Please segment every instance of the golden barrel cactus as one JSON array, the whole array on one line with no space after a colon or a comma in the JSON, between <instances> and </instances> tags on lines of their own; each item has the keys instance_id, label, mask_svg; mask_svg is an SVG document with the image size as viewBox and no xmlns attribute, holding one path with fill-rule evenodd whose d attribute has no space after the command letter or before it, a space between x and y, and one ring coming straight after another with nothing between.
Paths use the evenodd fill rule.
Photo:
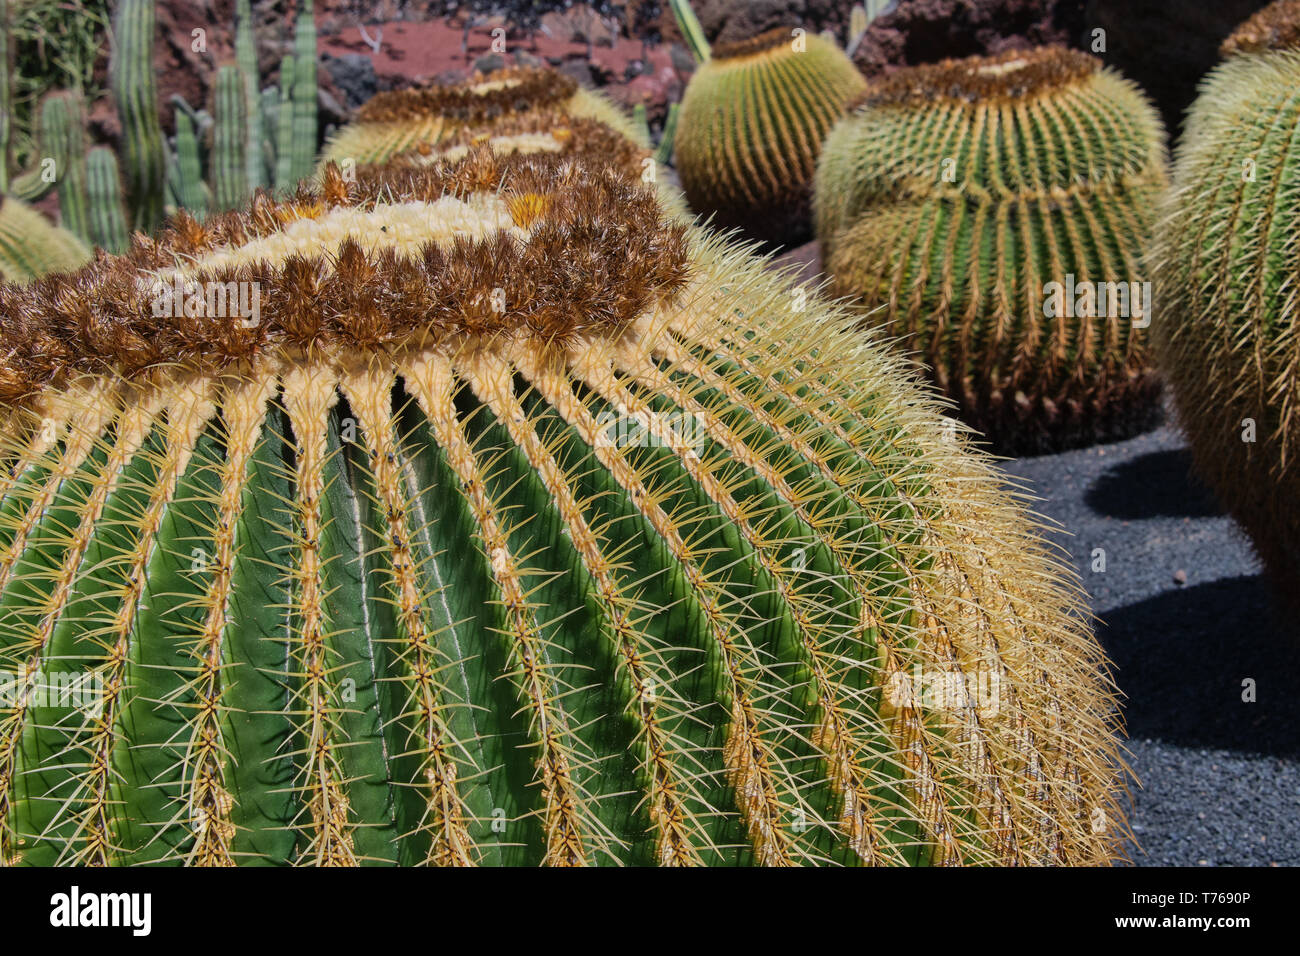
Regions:
<instances>
[{"instance_id":1,"label":"golden barrel cactus","mask_svg":"<svg viewBox=\"0 0 1300 956\"><path fill-rule=\"evenodd\" d=\"M715 226L742 229L750 236L775 243L796 244L810 236L810 209L813 178L823 139L867 83L837 45L822 37L779 28L748 41L717 45L689 82L683 98L675 139L675 162L687 200L697 213L712 215Z\"/></svg>"},{"instance_id":2,"label":"golden barrel cactus","mask_svg":"<svg viewBox=\"0 0 1300 956\"><path fill-rule=\"evenodd\" d=\"M1300 147L1295 140L1300 126L1300 2L1273 3L1243 24L1224 44L1225 61L1208 75L1188 116L1153 253L1158 307L1152 332L1160 367L1170 387L1180 421L1189 438L1197 471L1250 535L1261 558L1287 595L1294 597L1300 584L1300 513L1295 506L1300 489L1300 314L1295 287L1300 271Z\"/></svg>"},{"instance_id":3,"label":"golden barrel cactus","mask_svg":"<svg viewBox=\"0 0 1300 956\"><path fill-rule=\"evenodd\" d=\"M1152 285L1140 262L1166 178L1165 135L1156 112L1134 85L1086 54L1059 48L1042 48L910 68L874 81L855 110L828 136L817 174L815 216L822 254L836 294L852 298L870 323L881 325L915 355L960 414L1004 452L1030 452L1123 437L1149 426L1158 416L1158 385L1146 343Z\"/></svg>"},{"instance_id":4,"label":"golden barrel cactus","mask_svg":"<svg viewBox=\"0 0 1300 956\"><path fill-rule=\"evenodd\" d=\"M0 290L0 495L0 669L21 675L0 708L0 858L11 863L545 864L660 863L1068 864L1106 862L1124 831L1112 692L1073 583L1013 497L891 354L819 299L793 307L794 290L754 257L667 215L652 191L598 155L498 155L479 147L457 161L362 172L353 184L327 165L319 188L198 223L182 215L162 235L73 275ZM54 697L67 673L94 679L89 697Z\"/></svg>"},{"instance_id":5,"label":"golden barrel cactus","mask_svg":"<svg viewBox=\"0 0 1300 956\"><path fill-rule=\"evenodd\" d=\"M380 93L362 106L355 121L341 129L325 146L320 164L350 162L357 166L382 163L394 156L423 147L436 147L447 138L468 130L472 135L491 132L501 125L542 112L601 122L644 148L642 133L621 109L601 94L583 89L572 78L550 69L519 67L476 76L465 83Z\"/></svg>"},{"instance_id":6,"label":"golden barrel cactus","mask_svg":"<svg viewBox=\"0 0 1300 956\"><path fill-rule=\"evenodd\" d=\"M91 258L91 251L76 235L52 223L40 213L15 197L0 197L0 279L11 282L24 282L50 273L76 270Z\"/></svg>"}]
</instances>

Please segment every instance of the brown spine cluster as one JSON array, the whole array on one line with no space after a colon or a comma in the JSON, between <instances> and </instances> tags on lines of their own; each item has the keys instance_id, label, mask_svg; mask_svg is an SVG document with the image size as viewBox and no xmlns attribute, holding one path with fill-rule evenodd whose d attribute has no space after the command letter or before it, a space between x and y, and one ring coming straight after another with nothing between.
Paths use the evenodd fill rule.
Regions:
<instances>
[{"instance_id":1,"label":"brown spine cluster","mask_svg":"<svg viewBox=\"0 0 1300 956\"><path fill-rule=\"evenodd\" d=\"M1011 50L992 56L977 56L906 68L872 81L868 89L850 105L850 111L865 106L891 106L912 107L930 104L937 100L964 102L981 102L1024 99L1082 82L1100 70L1102 62L1091 55L1059 46L1050 46L1027 50Z\"/></svg>"},{"instance_id":2,"label":"brown spine cluster","mask_svg":"<svg viewBox=\"0 0 1300 956\"><path fill-rule=\"evenodd\" d=\"M630 180L607 162L573 160L548 154L496 156L483 147L456 163L363 171L355 183L344 182L336 166L327 166L319 193L304 190L282 203L259 193L248 211L228 212L201 224L181 212L156 241L137 235L128 254L104 255L80 271L51 277L27 286L0 285L0 404L15 404L81 373L138 376L165 364L209 372L247 362L270 350L402 348L477 338L528 337L543 347L561 347L587 335L616 335L638 316L677 293L688 280L686 227L668 222L652 191ZM530 234L525 242L504 233L479 241L458 239L445 249L430 241L412 258L388 248L369 253L350 238L329 258L292 255L280 265L263 262L186 274L199 283L258 283L260 318L251 328L237 319L153 314L152 279L205 252L247 242L338 205L369 206L498 191L526 221ZM497 289L505 291L504 312L493 299Z\"/></svg>"},{"instance_id":3,"label":"brown spine cluster","mask_svg":"<svg viewBox=\"0 0 1300 956\"><path fill-rule=\"evenodd\" d=\"M555 71L536 68L512 68L477 77L460 85L381 92L361 107L357 119L363 123L405 122L432 116L440 116L463 123L480 124L490 123L512 114L559 104L573 96L578 88L576 80ZM482 83L507 82L512 85L486 91L476 90Z\"/></svg>"},{"instance_id":4,"label":"brown spine cluster","mask_svg":"<svg viewBox=\"0 0 1300 956\"><path fill-rule=\"evenodd\" d=\"M749 39L730 42L718 43L711 48L711 55L715 61L738 59L773 51L789 44L793 38L792 27L777 27Z\"/></svg>"},{"instance_id":5,"label":"brown spine cluster","mask_svg":"<svg viewBox=\"0 0 1300 956\"><path fill-rule=\"evenodd\" d=\"M1300 48L1300 0L1277 0L1247 19L1221 44L1220 53L1223 58L1239 55Z\"/></svg>"},{"instance_id":6,"label":"brown spine cluster","mask_svg":"<svg viewBox=\"0 0 1300 956\"><path fill-rule=\"evenodd\" d=\"M519 114L493 124L490 131L475 127L462 127L444 138L434 147L428 144L376 166L427 166L431 158L459 147L475 147L495 138L531 134L549 134L563 143L562 149L553 154L584 165L594 162L605 162L632 178L639 177L643 170L642 162L651 153L604 123L587 118L575 118L557 110L548 110L537 113Z\"/></svg>"}]
</instances>

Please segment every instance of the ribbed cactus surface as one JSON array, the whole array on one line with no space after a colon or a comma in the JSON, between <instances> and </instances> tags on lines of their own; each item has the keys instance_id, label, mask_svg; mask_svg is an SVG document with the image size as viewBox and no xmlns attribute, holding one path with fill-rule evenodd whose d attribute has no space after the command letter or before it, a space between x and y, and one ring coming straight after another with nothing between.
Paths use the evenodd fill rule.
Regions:
<instances>
[{"instance_id":1,"label":"ribbed cactus surface","mask_svg":"<svg viewBox=\"0 0 1300 956\"><path fill-rule=\"evenodd\" d=\"M34 209L14 197L3 197L0 201L0 276L7 282L25 282L51 273L71 271L81 267L92 256L89 248L71 232L56 226ZM7 347L7 341L0 335L1 347Z\"/></svg>"},{"instance_id":2,"label":"ribbed cactus surface","mask_svg":"<svg viewBox=\"0 0 1300 956\"><path fill-rule=\"evenodd\" d=\"M864 88L866 83L839 47L823 38L779 28L747 42L714 47L712 58L699 66L684 94L675 137L675 163L687 198L695 212L712 215L718 227L741 227L749 235L770 241L792 243L808 237L812 185L819 152L827 133L844 114L845 108Z\"/></svg>"},{"instance_id":3,"label":"ribbed cactus surface","mask_svg":"<svg viewBox=\"0 0 1300 956\"><path fill-rule=\"evenodd\" d=\"M869 324L879 323L917 354L943 392L957 403L960 414L1007 452L1030 451L1128 435L1153 421L1157 388L1146 343L1151 303L1141 258L1166 181L1164 133L1154 109L1131 83L1085 54L1054 47L912 68L873 82L863 100L827 139L817 175L815 214L818 237L835 293L855 299Z\"/></svg>"},{"instance_id":4,"label":"ribbed cactus surface","mask_svg":"<svg viewBox=\"0 0 1300 956\"><path fill-rule=\"evenodd\" d=\"M1295 285L1300 269L1300 105L1295 94L1300 87L1300 4L1275 4L1247 23L1225 45L1231 57L1209 75L1189 113L1154 250L1158 305L1152 331L1160 367L1172 392L1182 426L1190 439L1196 468L1250 535L1269 570L1292 598L1300 581L1300 517L1295 506L1300 489L1300 318ZM1269 35L1283 43L1284 49L1269 50Z\"/></svg>"},{"instance_id":5,"label":"ribbed cactus surface","mask_svg":"<svg viewBox=\"0 0 1300 956\"><path fill-rule=\"evenodd\" d=\"M124 257L102 257L75 278L0 290L0 415L0 668L34 677L0 712L0 852L12 863L872 863L1087 863L1105 861L1122 831L1109 686L1067 573L984 461L953 432L898 360L822 301L804 301L756 258L667 217L651 190L594 156L497 155L480 148L456 163L362 173L352 185L328 165L320 190L197 223L186 216ZM157 296L190 280L196 291L259 282L261 309L157 316ZM66 672L98 676L97 706L70 709L41 689Z\"/></svg>"},{"instance_id":6,"label":"ribbed cactus surface","mask_svg":"<svg viewBox=\"0 0 1300 956\"><path fill-rule=\"evenodd\" d=\"M648 146L630 117L602 95L582 89L572 78L552 70L536 68L514 68L476 76L464 84L379 93L362 107L355 122L341 129L325 147L321 162L351 162L358 166L381 163L392 157L418 148L439 146L448 138L466 132L492 134L500 123L520 120L539 112L559 112L570 117L603 122L640 146Z\"/></svg>"},{"instance_id":7,"label":"ribbed cactus surface","mask_svg":"<svg viewBox=\"0 0 1300 956\"><path fill-rule=\"evenodd\" d=\"M159 120L156 84L152 59L156 15L155 0L118 0L113 21L114 44L109 73L110 84L122 126L123 164L125 170L132 228L148 232L157 228L163 219L166 175L166 153Z\"/></svg>"}]
</instances>

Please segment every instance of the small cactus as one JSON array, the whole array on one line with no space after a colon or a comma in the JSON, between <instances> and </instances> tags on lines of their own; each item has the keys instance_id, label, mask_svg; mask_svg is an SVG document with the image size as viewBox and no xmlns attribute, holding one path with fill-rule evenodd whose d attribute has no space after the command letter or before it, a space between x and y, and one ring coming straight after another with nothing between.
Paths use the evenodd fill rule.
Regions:
<instances>
[{"instance_id":1,"label":"small cactus","mask_svg":"<svg viewBox=\"0 0 1300 956\"><path fill-rule=\"evenodd\" d=\"M0 276L5 282L22 283L50 274L73 271L87 262L91 255L89 248L70 231L56 226L38 212L14 197L0 197ZM10 342L0 334L0 348L7 348ZM16 314L15 321L22 321L22 317Z\"/></svg>"},{"instance_id":2,"label":"small cactus","mask_svg":"<svg viewBox=\"0 0 1300 956\"><path fill-rule=\"evenodd\" d=\"M1166 179L1165 135L1155 110L1132 84L1088 55L1059 48L1042 48L905 69L874 81L861 102L827 139L816 179L815 222L833 292L859 304L866 322L882 326L920 359L960 414L1005 453L1031 452L1123 437L1150 426L1158 417L1158 387L1144 337L1151 306L1141 259Z\"/></svg>"},{"instance_id":3,"label":"small cactus","mask_svg":"<svg viewBox=\"0 0 1300 956\"><path fill-rule=\"evenodd\" d=\"M353 163L357 166L381 163L396 155L424 146L435 147L446 137L467 129L488 133L499 123L519 115L556 110L574 118L596 120L617 131L640 146L649 146L632 120L602 95L581 89L573 79L555 71L535 68L513 68L475 77L465 84L380 93L361 107L356 122L344 128L326 145L321 162Z\"/></svg>"},{"instance_id":4,"label":"small cactus","mask_svg":"<svg viewBox=\"0 0 1300 956\"><path fill-rule=\"evenodd\" d=\"M826 134L843 115L847 104L864 89L866 83L839 47L818 36L805 35L801 30L776 29L749 41L714 47L711 59L700 66L686 87L675 137L675 164L691 207L698 213L713 215L716 226L743 229L747 235L770 242L796 244L810 236L810 205L816 162Z\"/></svg>"},{"instance_id":5,"label":"small cactus","mask_svg":"<svg viewBox=\"0 0 1300 956\"><path fill-rule=\"evenodd\" d=\"M1264 564L1290 599L1300 592L1300 414L1300 315L1295 286L1300 270L1300 199L1295 172L1300 163L1295 134L1300 125L1300 3L1292 1L1269 5L1243 24L1223 45L1226 60L1209 74L1189 112L1154 248L1157 311L1152 329L1159 366L1172 393L1178 417L1190 441L1196 470L1250 535Z\"/></svg>"},{"instance_id":6,"label":"small cactus","mask_svg":"<svg viewBox=\"0 0 1300 956\"><path fill-rule=\"evenodd\" d=\"M498 154L478 148L456 163L360 171L352 184L329 164L316 190L198 222L181 213L166 232L68 278L0 292L0 555L0 666L42 682L64 669L96 676L97 705L76 712L35 691L0 710L0 860L30 864L686 863L1104 863L1124 833L1111 691L1067 573L999 482L891 354L814 296L805 302L761 261L665 214L651 191L596 155ZM261 313L156 308L159 298L258 287Z\"/></svg>"}]
</instances>

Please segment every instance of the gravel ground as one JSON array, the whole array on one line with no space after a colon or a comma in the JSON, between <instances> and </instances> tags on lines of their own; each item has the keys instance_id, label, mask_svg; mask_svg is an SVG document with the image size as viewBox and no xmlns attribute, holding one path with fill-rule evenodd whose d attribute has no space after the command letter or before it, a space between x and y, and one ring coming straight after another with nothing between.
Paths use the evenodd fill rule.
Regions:
<instances>
[{"instance_id":1,"label":"gravel ground","mask_svg":"<svg viewBox=\"0 0 1300 956\"><path fill-rule=\"evenodd\" d=\"M1091 597L1100 639L1116 664L1116 680L1124 695L1131 765L1135 776L1132 824L1139 844L1129 851L1135 865L1300 865L1300 628L1277 603L1242 532L1221 513L1212 496L1189 475L1189 456L1179 432L1168 426L1125 442L1003 463L1008 474L1030 480L1038 511L1062 527L1055 539L1067 549ZM1094 549L1105 550L1105 572L1093 571ZM1254 681L1256 702L1243 702L1243 681Z\"/></svg>"}]
</instances>

